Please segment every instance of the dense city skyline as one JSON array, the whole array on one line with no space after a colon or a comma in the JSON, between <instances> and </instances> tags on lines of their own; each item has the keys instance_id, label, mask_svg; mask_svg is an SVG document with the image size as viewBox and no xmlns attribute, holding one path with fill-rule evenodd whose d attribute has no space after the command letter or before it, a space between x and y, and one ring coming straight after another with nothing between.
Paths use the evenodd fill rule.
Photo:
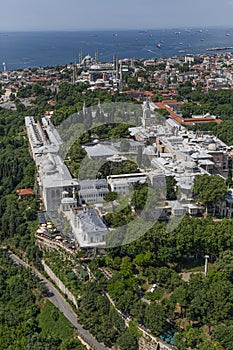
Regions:
<instances>
[{"instance_id":1,"label":"dense city skyline","mask_svg":"<svg viewBox=\"0 0 233 350\"><path fill-rule=\"evenodd\" d=\"M63 0L56 1L54 0L35 2L28 0L23 0L19 2L16 0L11 0L1 5L1 10L2 16L0 26L0 31L41 30L87 30L91 29L95 30L108 29L147 29L158 28L212 26L228 26L232 24L232 20L233 0L198 0L194 2L183 0L172 1L168 0L161 2L150 0L146 0L142 2L138 0L134 0L111 2L104 0L98 2L91 0L86 3L79 0L70 0L68 3Z\"/></svg>"}]
</instances>

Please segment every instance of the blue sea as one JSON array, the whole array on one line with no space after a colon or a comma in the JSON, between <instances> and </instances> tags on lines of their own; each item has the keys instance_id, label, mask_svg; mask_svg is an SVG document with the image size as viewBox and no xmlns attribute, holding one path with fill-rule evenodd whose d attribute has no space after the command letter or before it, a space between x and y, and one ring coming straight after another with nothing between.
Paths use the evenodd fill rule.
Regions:
<instances>
[{"instance_id":1,"label":"blue sea","mask_svg":"<svg viewBox=\"0 0 233 350\"><path fill-rule=\"evenodd\" d=\"M99 56L99 61L111 61L115 52L119 58L151 59L157 57L166 57L179 56L188 54L211 53L215 51L206 51L206 49L216 47L233 47L233 27L227 28L183 28L165 29L147 30L141 31L135 30L101 31L74 31L70 32L66 31L34 32L0 32L0 70L3 70L2 62L6 62L6 68L10 70L22 68L63 65L73 62L78 62L78 55L80 50L82 50L83 56L89 54L94 56L95 51L98 50ZM233 49L228 49L227 51L233 51Z\"/></svg>"}]
</instances>

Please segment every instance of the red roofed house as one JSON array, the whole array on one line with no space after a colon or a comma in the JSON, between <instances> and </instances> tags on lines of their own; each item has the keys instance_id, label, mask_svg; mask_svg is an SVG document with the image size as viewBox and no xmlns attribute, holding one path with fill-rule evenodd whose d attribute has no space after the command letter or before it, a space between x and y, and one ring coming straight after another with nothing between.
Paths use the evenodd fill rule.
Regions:
<instances>
[{"instance_id":1,"label":"red roofed house","mask_svg":"<svg viewBox=\"0 0 233 350\"><path fill-rule=\"evenodd\" d=\"M217 118L203 116L203 117L196 118L198 117L191 118L193 117L187 118L185 118L181 116L178 116L175 112L174 114L173 108L175 105L179 105L183 103L175 100L163 100L162 102L158 102L157 101L156 106L160 108L165 109L169 112L171 118L175 120L177 122L184 126L197 124L213 122L218 123L218 124L222 122L222 120Z\"/></svg>"},{"instance_id":2,"label":"red roofed house","mask_svg":"<svg viewBox=\"0 0 233 350\"><path fill-rule=\"evenodd\" d=\"M30 188L25 188L27 189L22 189L16 190L17 193L19 197L19 199L31 197L33 196L33 190Z\"/></svg>"}]
</instances>

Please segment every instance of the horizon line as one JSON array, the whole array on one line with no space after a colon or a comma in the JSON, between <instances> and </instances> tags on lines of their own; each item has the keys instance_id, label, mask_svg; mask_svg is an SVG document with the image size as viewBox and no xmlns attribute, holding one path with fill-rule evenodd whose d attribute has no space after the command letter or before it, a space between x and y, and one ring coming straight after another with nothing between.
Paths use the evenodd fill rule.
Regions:
<instances>
[{"instance_id":1,"label":"horizon line","mask_svg":"<svg viewBox=\"0 0 233 350\"><path fill-rule=\"evenodd\" d=\"M159 30L165 30L186 29L193 30L201 28L206 28L206 29L210 28L214 29L215 28L233 28L233 24L225 24L223 25L197 25L193 26L189 25L189 26L185 25L179 26L167 26L153 27L131 28L81 28L65 29L67 28L59 29L6 29L1 29L0 27L0 34L3 33L29 32L75 32L79 31L82 32L103 31L107 32L116 31L120 32L121 31L142 31Z\"/></svg>"}]
</instances>

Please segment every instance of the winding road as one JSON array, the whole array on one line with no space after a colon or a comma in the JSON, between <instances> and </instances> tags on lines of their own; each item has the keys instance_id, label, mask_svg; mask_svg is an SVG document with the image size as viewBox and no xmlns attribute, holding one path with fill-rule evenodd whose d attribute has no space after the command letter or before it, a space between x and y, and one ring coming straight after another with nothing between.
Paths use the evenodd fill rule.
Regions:
<instances>
[{"instance_id":1,"label":"winding road","mask_svg":"<svg viewBox=\"0 0 233 350\"><path fill-rule=\"evenodd\" d=\"M110 349L100 343L86 330L77 322L77 316L69 304L62 295L47 278L44 277L38 270L26 263L21 259L13 253L9 252L9 256L16 264L24 266L24 267L32 270L40 279L45 285L48 289L50 295L48 298L63 314L71 323L74 327L76 331L79 335L81 339L93 349L96 350L106 350Z\"/></svg>"}]
</instances>

